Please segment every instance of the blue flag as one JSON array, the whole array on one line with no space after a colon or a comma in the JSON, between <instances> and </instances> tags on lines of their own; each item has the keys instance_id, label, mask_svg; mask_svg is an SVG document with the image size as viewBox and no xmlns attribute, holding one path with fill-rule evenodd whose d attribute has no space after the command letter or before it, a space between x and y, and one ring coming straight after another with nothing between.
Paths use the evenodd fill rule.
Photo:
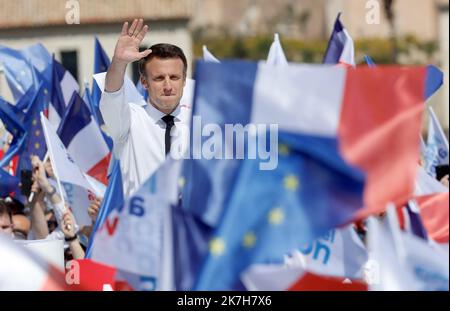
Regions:
<instances>
[{"instance_id":1,"label":"blue flag","mask_svg":"<svg viewBox=\"0 0 450 311\"><path fill-rule=\"evenodd\" d=\"M221 221L214 232L209 244L209 251L198 278L195 289L202 290L241 290L240 277L241 273L252 264L261 263L282 263L284 254L325 233L329 229L350 221L353 213L363 204L361 195L364 185L362 173L348 167L338 159L337 147L332 140L303 137L291 137L285 136L286 140L281 139L283 148L286 155L279 158L278 167L272 171L260 171L258 165L258 161L245 159ZM294 149L300 146L309 146L308 148Z\"/></svg>"},{"instance_id":2,"label":"blue flag","mask_svg":"<svg viewBox=\"0 0 450 311\"><path fill-rule=\"evenodd\" d=\"M10 192L17 191L17 190L19 186L19 180L18 178L7 173L7 172L0 168L0 197L6 197Z\"/></svg>"},{"instance_id":3,"label":"blue flag","mask_svg":"<svg viewBox=\"0 0 450 311\"><path fill-rule=\"evenodd\" d=\"M38 91L31 104L26 114L24 119L25 129L28 134L28 137L24 145L24 149L20 152L19 170L31 170L31 164L30 157L34 155L38 156L42 161L47 150L45 140L44 133L41 125L40 118L40 112L42 112L45 106L44 96L45 98L44 90L41 84Z\"/></svg>"},{"instance_id":4,"label":"blue flag","mask_svg":"<svg viewBox=\"0 0 450 311\"><path fill-rule=\"evenodd\" d=\"M13 137L12 145L17 141L17 140L25 131L22 125L24 113L16 108L16 107L10 104L0 97L0 119L3 123L6 129Z\"/></svg>"},{"instance_id":5,"label":"blue flag","mask_svg":"<svg viewBox=\"0 0 450 311\"><path fill-rule=\"evenodd\" d=\"M26 47L21 50L21 54L33 65L42 76L47 77L51 77L51 73L52 69L51 65L52 63L52 57L45 47L41 43L37 43Z\"/></svg>"},{"instance_id":6,"label":"blue flag","mask_svg":"<svg viewBox=\"0 0 450 311\"><path fill-rule=\"evenodd\" d=\"M96 108L94 107L93 102L91 95L89 91L89 85L90 84L86 83L85 84L84 92L82 97L83 101L87 104L96 122L96 123L100 125L98 118L98 116L96 112Z\"/></svg>"},{"instance_id":7,"label":"blue flag","mask_svg":"<svg viewBox=\"0 0 450 311\"><path fill-rule=\"evenodd\" d=\"M106 72L110 64L110 60L100 43L97 37L95 38L94 59L94 74L100 73L102 72ZM92 85L92 94L91 96L93 105L95 108L95 112L101 124L105 124L99 111L99 106L101 95L101 91L94 78Z\"/></svg>"},{"instance_id":8,"label":"blue flag","mask_svg":"<svg viewBox=\"0 0 450 311\"><path fill-rule=\"evenodd\" d=\"M443 73L440 69L433 65L428 65L427 68L427 72L425 90L425 98L427 99L433 95L441 86L443 83Z\"/></svg>"},{"instance_id":9,"label":"blue flag","mask_svg":"<svg viewBox=\"0 0 450 311\"><path fill-rule=\"evenodd\" d=\"M10 88L15 101L18 101L23 94L32 86L33 82L33 76L30 64L26 60L23 55L19 51L9 48L0 45L0 62L3 65L7 82Z\"/></svg>"},{"instance_id":10,"label":"blue flag","mask_svg":"<svg viewBox=\"0 0 450 311\"><path fill-rule=\"evenodd\" d=\"M434 177L436 176L436 166L449 164L449 144L445 135L433 110L431 107L428 107L429 115L429 123L427 144L426 148L425 157L425 167L428 174Z\"/></svg>"},{"instance_id":11,"label":"blue flag","mask_svg":"<svg viewBox=\"0 0 450 311\"><path fill-rule=\"evenodd\" d=\"M27 133L22 125L25 118L25 114L14 106L8 103L2 98L0 96L0 117L6 129L13 137L11 144L6 153L0 160L0 168L6 166L19 151L22 150L27 138Z\"/></svg>"},{"instance_id":12,"label":"blue flag","mask_svg":"<svg viewBox=\"0 0 450 311\"><path fill-rule=\"evenodd\" d=\"M376 66L374 62L370 56L368 55L364 55L364 58L368 66L372 68Z\"/></svg>"},{"instance_id":13,"label":"blue flag","mask_svg":"<svg viewBox=\"0 0 450 311\"><path fill-rule=\"evenodd\" d=\"M120 166L120 162L117 160L115 160L109 180L108 186L106 190L105 195L101 204L99 212L93 229L89 240L89 244L86 250L85 258L91 258L92 248L93 243L95 234L104 223L109 213L115 208L119 208L123 205L124 201L123 186L121 173Z\"/></svg>"},{"instance_id":14,"label":"blue flag","mask_svg":"<svg viewBox=\"0 0 450 311\"><path fill-rule=\"evenodd\" d=\"M174 266L174 278L176 290L192 290L194 283L199 272L203 258L208 254L208 245L212 232L212 228L204 223L189 211L182 207L182 199L178 204L172 205L173 250Z\"/></svg>"},{"instance_id":15,"label":"blue flag","mask_svg":"<svg viewBox=\"0 0 450 311\"><path fill-rule=\"evenodd\" d=\"M136 84L136 87L139 93L143 96L144 100L148 101L148 93L147 91L143 86L140 80L140 78Z\"/></svg>"}]
</instances>

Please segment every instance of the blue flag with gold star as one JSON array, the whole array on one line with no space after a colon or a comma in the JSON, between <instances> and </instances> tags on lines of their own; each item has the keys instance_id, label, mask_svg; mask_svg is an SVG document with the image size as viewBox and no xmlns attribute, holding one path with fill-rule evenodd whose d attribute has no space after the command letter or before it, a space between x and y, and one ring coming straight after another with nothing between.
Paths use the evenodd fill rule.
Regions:
<instances>
[{"instance_id":1,"label":"blue flag with gold star","mask_svg":"<svg viewBox=\"0 0 450 311\"><path fill-rule=\"evenodd\" d=\"M268 171L260 170L258 160L244 160L221 221L209 242L209 250L196 283L195 290L241 290L240 274L253 263L282 263L284 254L325 233L329 229L350 221L356 206L362 205L362 190L364 186L364 178L361 172L350 167L340 160L335 142L322 138L281 134L280 138L278 167L274 170Z\"/></svg>"},{"instance_id":2,"label":"blue flag with gold star","mask_svg":"<svg viewBox=\"0 0 450 311\"><path fill-rule=\"evenodd\" d=\"M44 135L41 124L39 115L46 105L46 98L47 94L43 91L45 90L41 84L38 91L29 107L24 119L25 129L28 134L28 136L23 149L20 155L19 166L19 170L31 170L31 164L30 157L34 155L38 156L41 160L43 159L47 150Z\"/></svg>"}]
</instances>

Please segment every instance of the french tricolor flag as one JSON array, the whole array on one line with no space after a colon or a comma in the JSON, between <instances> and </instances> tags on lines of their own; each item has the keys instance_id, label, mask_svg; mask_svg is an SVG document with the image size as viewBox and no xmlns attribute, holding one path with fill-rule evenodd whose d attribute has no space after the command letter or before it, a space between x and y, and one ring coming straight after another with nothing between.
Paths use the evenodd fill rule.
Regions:
<instances>
[{"instance_id":1,"label":"french tricolor flag","mask_svg":"<svg viewBox=\"0 0 450 311\"><path fill-rule=\"evenodd\" d=\"M82 171L104 183L107 184L107 170L111 154L107 144L104 139L100 128L87 105L76 91L73 94L64 117L58 129L58 134L61 140L75 161Z\"/></svg>"},{"instance_id":2,"label":"french tricolor flag","mask_svg":"<svg viewBox=\"0 0 450 311\"><path fill-rule=\"evenodd\" d=\"M48 108L48 116L51 124L56 128L58 128L68 106L71 98L74 92L76 93L79 91L79 87L78 83L69 71L68 71L58 62L53 58L53 62L52 91L52 97L51 102Z\"/></svg>"},{"instance_id":3,"label":"french tricolor flag","mask_svg":"<svg viewBox=\"0 0 450 311\"><path fill-rule=\"evenodd\" d=\"M354 51L354 44L352 38L344 27L340 20L340 12L337 17L335 22L333 31L328 43L328 46L324 57L323 64L339 64L347 66L355 66Z\"/></svg>"},{"instance_id":4,"label":"french tricolor flag","mask_svg":"<svg viewBox=\"0 0 450 311\"><path fill-rule=\"evenodd\" d=\"M319 160L336 176L342 176L338 185L319 172L308 171L309 176L298 176L310 185L316 185L319 192L308 192L301 198L309 206L319 206L327 209L328 219L320 221L330 228L383 210L388 202L405 204L413 194L419 156L419 136L424 105L426 68L391 66L373 68L293 64L282 68L259 63L239 61L224 61L220 64L198 62L196 74L195 115L201 116L203 124L213 123L223 126L227 124L278 124L279 141L290 135L294 142L291 146ZM223 166L223 161L204 160L207 172L215 172ZM220 191L227 182L226 177L214 176L213 191Z\"/></svg>"}]
</instances>

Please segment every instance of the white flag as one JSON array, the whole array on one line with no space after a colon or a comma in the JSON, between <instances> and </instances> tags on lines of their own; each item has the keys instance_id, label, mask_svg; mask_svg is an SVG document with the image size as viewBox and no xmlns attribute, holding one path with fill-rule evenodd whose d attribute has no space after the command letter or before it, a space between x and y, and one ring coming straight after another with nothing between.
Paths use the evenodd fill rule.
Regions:
<instances>
[{"instance_id":1,"label":"white flag","mask_svg":"<svg viewBox=\"0 0 450 311\"><path fill-rule=\"evenodd\" d=\"M97 232L94 238L94 245L92 249L92 259L115 267L120 270L140 276L148 280L154 279L155 288L165 290L170 289L170 285L161 284L164 280L166 275L172 273L166 269L173 267L170 261L171 255L165 253L172 248L170 242L171 238L167 239L168 229L166 221L171 215L166 213L170 210L170 205L178 200L178 187L177 178L180 171L180 162L175 162L168 158L161 168L141 186L137 192L125 201L124 205L111 211L103 225Z\"/></svg>"},{"instance_id":2,"label":"white flag","mask_svg":"<svg viewBox=\"0 0 450 311\"><path fill-rule=\"evenodd\" d=\"M287 66L288 64L287 60L280 42L278 33L277 32L274 36L274 40L270 48L269 53L267 59L267 63L268 65L281 66Z\"/></svg>"},{"instance_id":3,"label":"white flag","mask_svg":"<svg viewBox=\"0 0 450 311\"><path fill-rule=\"evenodd\" d=\"M373 263L374 271L368 271L374 278L369 282L369 289L374 290L402 291L409 290L419 291L430 290L448 290L449 272L449 267L448 262L449 258L448 253L422 239L416 237L412 234L401 232L396 217L395 207L388 207L386 219L380 220L372 217L368 221L368 233L369 261Z\"/></svg>"},{"instance_id":4,"label":"white flag","mask_svg":"<svg viewBox=\"0 0 450 311\"><path fill-rule=\"evenodd\" d=\"M203 60L207 62L221 63L220 62L210 51L209 51L205 45L204 44L202 49L203 51Z\"/></svg>"},{"instance_id":5,"label":"white flag","mask_svg":"<svg viewBox=\"0 0 450 311\"><path fill-rule=\"evenodd\" d=\"M63 271L45 261L44 259L31 251L26 249L25 246L17 244L0 234L0 291L25 291L48 290L63 290L65 285L64 282L64 275Z\"/></svg>"},{"instance_id":6,"label":"white flag","mask_svg":"<svg viewBox=\"0 0 450 311\"><path fill-rule=\"evenodd\" d=\"M72 158L58 136L54 128L45 116L41 112L41 121L44 132L46 142L54 171L56 176L61 182L65 182L80 186L94 192L94 190L85 175Z\"/></svg>"},{"instance_id":7,"label":"white flag","mask_svg":"<svg viewBox=\"0 0 450 311\"><path fill-rule=\"evenodd\" d=\"M285 258L285 263L289 266L299 266L303 268L307 271L322 275L341 277L345 277L353 279L363 279L364 266L368 259L367 251L361 240L352 226L348 226L343 228L338 228L330 230L326 235L306 244L298 250L294 251L291 256Z\"/></svg>"}]
</instances>

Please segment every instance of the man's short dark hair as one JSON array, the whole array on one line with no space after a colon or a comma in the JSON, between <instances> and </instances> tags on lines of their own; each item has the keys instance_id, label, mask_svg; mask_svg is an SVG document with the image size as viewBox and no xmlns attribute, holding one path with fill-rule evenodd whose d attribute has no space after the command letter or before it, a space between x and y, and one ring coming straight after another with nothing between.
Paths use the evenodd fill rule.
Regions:
<instances>
[{"instance_id":1,"label":"man's short dark hair","mask_svg":"<svg viewBox=\"0 0 450 311\"><path fill-rule=\"evenodd\" d=\"M6 203L3 199L0 199L0 217L4 217L2 216L7 215L10 220L11 224L12 222L12 212L8 205Z\"/></svg>"},{"instance_id":2,"label":"man's short dark hair","mask_svg":"<svg viewBox=\"0 0 450 311\"><path fill-rule=\"evenodd\" d=\"M139 61L139 71L141 75L146 75L145 68L146 63L150 61L151 59L156 58L165 59L178 58L182 60L184 66L183 73L186 78L187 70L187 62L186 57L183 52L182 49L177 46L171 44L163 43L159 43L161 44L156 44L150 47L152 51L147 57L143 58Z\"/></svg>"}]
</instances>

